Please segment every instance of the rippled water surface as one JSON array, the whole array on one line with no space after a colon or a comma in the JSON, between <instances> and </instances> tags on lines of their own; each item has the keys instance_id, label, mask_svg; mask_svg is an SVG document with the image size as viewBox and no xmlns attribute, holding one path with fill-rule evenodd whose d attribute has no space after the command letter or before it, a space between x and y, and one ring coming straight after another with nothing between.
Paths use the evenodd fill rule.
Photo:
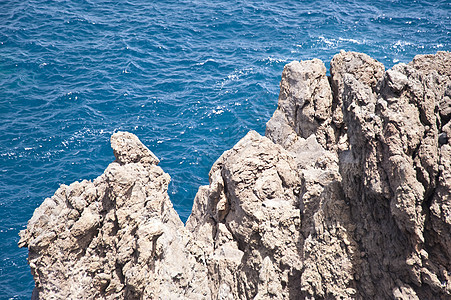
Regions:
<instances>
[{"instance_id":1,"label":"rippled water surface","mask_svg":"<svg viewBox=\"0 0 451 300\"><path fill-rule=\"evenodd\" d=\"M17 248L18 232L25 227L34 210L62 184L98 176L114 158L109 145L109 136L118 129L135 133L161 160L160 166L172 176L169 194L184 222L189 215L193 199L199 185L208 184L208 170L221 153L231 147L251 129L263 134L267 121L277 106L278 86L283 66L292 60L319 58L327 63L340 49L364 52L384 63L387 68L398 62L409 62L416 54L433 53L439 50L451 50L451 4L448 0L428 1L220 1L70 0L9 0L0 2L0 299L28 299L34 285L26 260L27 250Z\"/></svg>"}]
</instances>

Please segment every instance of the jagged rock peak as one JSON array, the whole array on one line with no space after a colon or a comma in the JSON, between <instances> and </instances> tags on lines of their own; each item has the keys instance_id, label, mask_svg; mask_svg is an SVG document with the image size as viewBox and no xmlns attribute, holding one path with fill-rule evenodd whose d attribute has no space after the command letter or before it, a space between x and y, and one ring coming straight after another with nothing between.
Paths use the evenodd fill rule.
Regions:
<instances>
[{"instance_id":1,"label":"jagged rock peak","mask_svg":"<svg viewBox=\"0 0 451 300\"><path fill-rule=\"evenodd\" d=\"M185 248L187 236L182 222L173 208L166 191L171 177L155 164L159 161L132 133L119 132L112 135L111 142L117 159L108 166L102 175L92 181L75 182L68 186L62 185L51 198L47 198L35 211L25 230L21 231L19 246L29 248L29 262L36 285L32 298L39 299L176 299L183 294L190 298L195 298L198 293L208 295L207 285L201 272L195 272L194 259ZM181 284L182 280L191 282L197 286L193 292Z\"/></svg>"},{"instance_id":2,"label":"jagged rock peak","mask_svg":"<svg viewBox=\"0 0 451 300\"><path fill-rule=\"evenodd\" d=\"M139 140L137 136L131 133L118 131L111 136L111 146L117 161L121 164L134 163L144 160L148 161L149 163L157 165L159 163L159 159Z\"/></svg>"}]
</instances>

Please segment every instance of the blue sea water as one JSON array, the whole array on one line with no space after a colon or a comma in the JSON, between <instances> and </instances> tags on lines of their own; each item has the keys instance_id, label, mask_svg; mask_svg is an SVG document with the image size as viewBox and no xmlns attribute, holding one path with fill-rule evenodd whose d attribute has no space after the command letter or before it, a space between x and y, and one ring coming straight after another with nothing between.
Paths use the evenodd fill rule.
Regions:
<instances>
[{"instance_id":1,"label":"blue sea water","mask_svg":"<svg viewBox=\"0 0 451 300\"><path fill-rule=\"evenodd\" d=\"M28 250L17 248L19 230L24 229L34 210L62 184L98 176L114 158L109 145L109 138L114 131L123 130L135 133L161 160L160 166L172 177L169 193L176 209L184 222L189 215L194 197L199 185L208 184L208 171L216 159L252 129L264 134L265 124L277 106L278 87L283 66L290 61L320 58L327 63L340 49L364 52L384 63L387 68L398 62L408 62L417 54L435 53L439 50L451 50L451 4L449 0L427 1L326 1L244 1L186 0L182 1L118 0L5 0L0 2L0 299L29 299L34 285L26 259Z\"/></svg>"}]
</instances>

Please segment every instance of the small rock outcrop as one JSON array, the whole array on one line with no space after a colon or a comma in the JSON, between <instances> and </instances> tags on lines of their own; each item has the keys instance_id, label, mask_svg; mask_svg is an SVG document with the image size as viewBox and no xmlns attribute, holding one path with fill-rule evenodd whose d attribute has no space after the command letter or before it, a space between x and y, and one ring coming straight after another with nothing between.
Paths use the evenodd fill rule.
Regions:
<instances>
[{"instance_id":1,"label":"small rock outcrop","mask_svg":"<svg viewBox=\"0 0 451 300\"><path fill-rule=\"evenodd\" d=\"M342 52L332 58L329 77L321 60L293 62L285 66L282 77L278 108L267 125L265 138L252 130L214 163L209 175L210 185L200 187L194 201L192 213L185 226L173 208L167 193L169 177L158 165L158 158L131 133L119 132L112 136L111 143L116 159L98 179L62 186L36 210L26 229L20 232L19 246L29 248L29 262L36 284L34 299L69 298L112 299L449 299L451 295L451 111L451 52L439 52L434 55L418 55L410 64L399 64L386 71L382 64L362 53Z\"/></svg>"}]
</instances>

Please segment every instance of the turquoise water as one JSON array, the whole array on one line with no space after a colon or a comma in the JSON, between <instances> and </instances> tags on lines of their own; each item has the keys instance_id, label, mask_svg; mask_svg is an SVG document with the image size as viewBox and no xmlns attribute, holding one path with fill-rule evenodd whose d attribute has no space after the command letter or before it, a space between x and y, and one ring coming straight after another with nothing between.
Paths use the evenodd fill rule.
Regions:
<instances>
[{"instance_id":1,"label":"turquoise water","mask_svg":"<svg viewBox=\"0 0 451 300\"><path fill-rule=\"evenodd\" d=\"M277 106L278 86L283 66L292 60L319 58L327 62L341 49L365 52L390 67L398 62L408 62L417 54L434 53L439 50L451 50L451 1L301 1L165 1L39 0L27 1L8 0L0 2L0 299L29 299L34 285L26 260L27 250L17 248L18 232L25 227L34 210L62 184L98 176L114 158L109 145L109 137L114 131L123 130L135 133L161 160L160 166L172 177L169 194L183 221L188 217L198 185L208 184L208 172L213 162L251 129L264 133L265 124Z\"/></svg>"}]
</instances>

